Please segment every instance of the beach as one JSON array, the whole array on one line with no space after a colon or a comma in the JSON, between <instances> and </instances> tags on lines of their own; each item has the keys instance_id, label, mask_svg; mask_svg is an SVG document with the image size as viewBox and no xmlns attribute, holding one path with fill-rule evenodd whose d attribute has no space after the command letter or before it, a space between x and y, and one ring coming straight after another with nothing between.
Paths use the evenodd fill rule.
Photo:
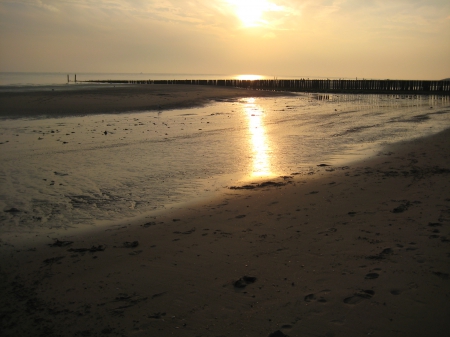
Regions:
<instances>
[{"instance_id":1,"label":"beach","mask_svg":"<svg viewBox=\"0 0 450 337\"><path fill-rule=\"evenodd\" d=\"M234 179L235 184L221 185L213 196L174 207L155 209L153 213L96 226L70 228L70 223L32 228L24 221L22 210L4 202L2 222L8 225L1 235L0 275L2 304L0 310L2 336L373 336L446 336L450 328L447 317L450 312L450 182L450 131L443 121L438 132L417 126L428 118L441 117L448 121L449 105L445 102L437 109L409 118L397 117L396 122L418 125L412 129L421 137L378 145L363 156L328 156L330 151L284 166L273 175L261 175L251 181ZM9 120L42 116L61 117L124 113L142 110L154 111L200 106L219 101L251 108L249 119L268 112L256 110L255 103L238 99L251 97L265 99L303 99L282 93L196 86L128 86L77 90L48 88L48 93L0 93L1 116ZM326 108L344 115L354 110L332 102ZM297 108L322 109L316 97L312 106L309 95ZM274 127L266 133L281 134L285 125L267 117ZM336 144L341 133L334 125L329 132L336 140L325 145ZM349 135L370 128L364 125L355 125ZM58 179L67 172L54 168L53 179ZM256 171L255 161L237 162ZM14 150L3 147L4 154L14 159ZM260 162L268 151L252 154ZM372 110L363 110L362 116L373 118ZM397 104L394 98L382 101L384 105ZM96 128L96 137L111 129ZM289 112L290 104L277 109ZM366 144L377 138L371 133ZM40 151L31 144L28 151ZM206 116L199 113L198 122ZM140 139L128 142L134 146Z\"/></svg>"}]
</instances>

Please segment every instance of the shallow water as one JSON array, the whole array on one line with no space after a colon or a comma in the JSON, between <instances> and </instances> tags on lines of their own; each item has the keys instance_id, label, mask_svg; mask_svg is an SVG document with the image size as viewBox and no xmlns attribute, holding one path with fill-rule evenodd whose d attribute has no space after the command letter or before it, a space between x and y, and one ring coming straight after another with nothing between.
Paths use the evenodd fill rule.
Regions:
<instances>
[{"instance_id":1,"label":"shallow water","mask_svg":"<svg viewBox=\"0 0 450 337\"><path fill-rule=\"evenodd\" d=\"M20 228L45 227L75 227L79 224L95 224L100 220L111 221L141 215L153 210L167 208L176 203L184 202L222 192L229 186L252 180L268 179L297 172L306 172L321 163L340 165L375 154L386 144L433 134L450 127L450 97L424 97L373 95L300 95L292 97L276 98L254 98L217 102L206 107L183 110L100 115L80 117L3 120L0 127L0 210L16 208L21 212L4 212L0 213L1 231L14 231Z\"/></svg>"}]
</instances>

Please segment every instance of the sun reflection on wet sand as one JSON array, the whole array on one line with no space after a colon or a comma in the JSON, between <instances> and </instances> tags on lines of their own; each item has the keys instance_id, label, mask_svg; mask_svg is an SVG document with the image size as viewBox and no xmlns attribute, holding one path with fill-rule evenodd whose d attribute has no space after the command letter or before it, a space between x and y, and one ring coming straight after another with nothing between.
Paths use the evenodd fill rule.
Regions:
<instances>
[{"instance_id":1,"label":"sun reflection on wet sand","mask_svg":"<svg viewBox=\"0 0 450 337\"><path fill-rule=\"evenodd\" d=\"M243 106L243 110L248 120L248 124L250 139L250 149L252 156L253 163L252 168L251 177L260 177L273 176L274 174L271 169L270 150L269 144L266 133L266 129L264 123L264 112L261 107L255 104L255 98L248 98Z\"/></svg>"}]
</instances>

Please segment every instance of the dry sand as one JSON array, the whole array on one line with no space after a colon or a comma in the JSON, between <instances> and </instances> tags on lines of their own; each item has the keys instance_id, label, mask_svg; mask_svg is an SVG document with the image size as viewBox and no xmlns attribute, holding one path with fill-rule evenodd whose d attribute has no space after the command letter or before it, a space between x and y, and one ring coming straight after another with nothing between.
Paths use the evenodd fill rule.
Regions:
<instances>
[{"instance_id":1,"label":"dry sand","mask_svg":"<svg viewBox=\"0 0 450 337\"><path fill-rule=\"evenodd\" d=\"M75 234L56 232L50 233L47 241L9 245L1 242L0 301L1 336L319 336L447 336L450 329L450 158L450 132L446 131L435 136L392 146L372 159L339 167L321 165L310 175L295 174L257 185L250 185L228 190L222 198L169 213L159 213L148 219Z\"/></svg>"}]
</instances>

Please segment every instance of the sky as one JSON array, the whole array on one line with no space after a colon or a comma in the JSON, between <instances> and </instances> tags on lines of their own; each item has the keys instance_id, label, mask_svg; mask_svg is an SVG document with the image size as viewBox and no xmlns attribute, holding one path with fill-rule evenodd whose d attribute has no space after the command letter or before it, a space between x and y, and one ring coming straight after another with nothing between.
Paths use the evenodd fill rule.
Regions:
<instances>
[{"instance_id":1,"label":"sky","mask_svg":"<svg viewBox=\"0 0 450 337\"><path fill-rule=\"evenodd\" d=\"M406 79L437 80L450 77L450 0L202 0L13 0L0 0L0 72L79 72L218 74L258 74L280 78L287 76L343 78Z\"/></svg>"}]
</instances>

